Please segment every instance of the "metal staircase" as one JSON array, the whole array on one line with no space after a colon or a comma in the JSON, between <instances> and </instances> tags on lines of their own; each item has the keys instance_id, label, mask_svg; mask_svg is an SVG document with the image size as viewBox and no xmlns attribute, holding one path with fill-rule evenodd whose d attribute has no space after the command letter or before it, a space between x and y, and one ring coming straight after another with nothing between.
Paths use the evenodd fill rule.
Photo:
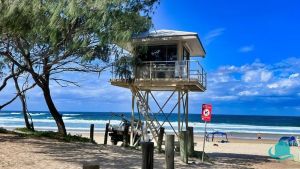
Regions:
<instances>
[{"instance_id":1,"label":"metal staircase","mask_svg":"<svg viewBox=\"0 0 300 169\"><path fill-rule=\"evenodd\" d=\"M150 131L156 143L157 143L158 139L159 131L161 126L154 113L152 112L151 111L146 99L145 98L140 91L137 86L133 85L131 85L130 89L135 96L137 101L136 100L138 112L142 115L146 123L148 129L150 129Z\"/></svg>"}]
</instances>

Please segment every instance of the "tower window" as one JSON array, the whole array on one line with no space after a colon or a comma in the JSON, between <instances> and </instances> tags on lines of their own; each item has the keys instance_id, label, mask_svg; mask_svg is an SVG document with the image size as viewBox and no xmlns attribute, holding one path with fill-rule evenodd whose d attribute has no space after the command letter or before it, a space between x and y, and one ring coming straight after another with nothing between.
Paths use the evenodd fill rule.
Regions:
<instances>
[{"instance_id":1,"label":"tower window","mask_svg":"<svg viewBox=\"0 0 300 169\"><path fill-rule=\"evenodd\" d=\"M175 45L161 45L157 46L141 46L136 48L137 56L138 57L143 61L176 61L177 59L177 46Z\"/></svg>"}]
</instances>

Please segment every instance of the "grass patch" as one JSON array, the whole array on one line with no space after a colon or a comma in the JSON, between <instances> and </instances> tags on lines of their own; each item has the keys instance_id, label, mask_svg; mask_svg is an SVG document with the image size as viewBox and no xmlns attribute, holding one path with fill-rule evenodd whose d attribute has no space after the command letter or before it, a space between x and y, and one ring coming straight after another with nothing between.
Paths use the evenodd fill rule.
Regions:
<instances>
[{"instance_id":1,"label":"grass patch","mask_svg":"<svg viewBox=\"0 0 300 169\"><path fill-rule=\"evenodd\" d=\"M25 128L17 128L14 130L20 131L26 133L28 133L33 132L33 131L24 127Z\"/></svg>"},{"instance_id":2,"label":"grass patch","mask_svg":"<svg viewBox=\"0 0 300 169\"><path fill-rule=\"evenodd\" d=\"M0 133L6 134L10 132L9 131L5 129L0 127Z\"/></svg>"},{"instance_id":3,"label":"grass patch","mask_svg":"<svg viewBox=\"0 0 300 169\"><path fill-rule=\"evenodd\" d=\"M66 136L62 136L60 133L51 131L32 131L26 128L18 128L15 130L22 132L21 134L27 137L42 138L56 139L59 140L67 142L90 142L90 139L88 138L83 137L80 135L75 135L67 134Z\"/></svg>"}]
</instances>

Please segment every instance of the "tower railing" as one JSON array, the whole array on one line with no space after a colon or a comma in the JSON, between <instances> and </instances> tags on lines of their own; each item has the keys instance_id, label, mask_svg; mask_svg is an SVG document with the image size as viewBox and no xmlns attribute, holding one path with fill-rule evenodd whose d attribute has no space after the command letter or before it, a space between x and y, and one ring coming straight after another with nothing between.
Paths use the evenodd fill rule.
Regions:
<instances>
[{"instance_id":1,"label":"tower railing","mask_svg":"<svg viewBox=\"0 0 300 169\"><path fill-rule=\"evenodd\" d=\"M169 81L167 80L177 81L175 80L182 81L196 81L200 83L206 89L207 80L206 79L207 75L205 71L198 61L194 60L185 60L183 61L148 61L142 62L134 66L124 65L123 63L124 69L117 68L121 70L119 73L113 70L116 70L115 65L112 66L113 74L112 81L116 81L125 80L129 78L134 79L137 81L158 81L164 80Z\"/></svg>"}]
</instances>

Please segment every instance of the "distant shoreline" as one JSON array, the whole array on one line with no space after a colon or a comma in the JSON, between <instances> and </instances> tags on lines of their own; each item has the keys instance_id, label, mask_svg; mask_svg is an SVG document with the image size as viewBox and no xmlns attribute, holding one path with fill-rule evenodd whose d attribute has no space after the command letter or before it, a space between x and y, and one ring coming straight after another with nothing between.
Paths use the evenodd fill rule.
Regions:
<instances>
[{"instance_id":1,"label":"distant shoreline","mask_svg":"<svg viewBox=\"0 0 300 169\"><path fill-rule=\"evenodd\" d=\"M219 114L214 114L212 115L221 116L250 116L250 117L254 116L271 117L299 117L300 119L300 115L288 115L284 114L280 115L266 114L221 114L217 113ZM131 112L112 111L105 112L97 111L96 111L58 111L63 114L72 112L73 113L108 113L127 114L131 114ZM45 110L34 110L29 112L36 113L49 113L49 111ZM22 110L0 110L0 115L1 113L2 112L22 112ZM200 115L200 113L188 113L191 115ZM173 112L173 114L178 114L174 112ZM139 112L134 112L137 113Z\"/></svg>"},{"instance_id":2,"label":"distant shoreline","mask_svg":"<svg viewBox=\"0 0 300 169\"><path fill-rule=\"evenodd\" d=\"M265 135L266 138L276 139L280 136L289 135L300 135L300 123L299 125L300 118L288 117L284 118L275 116L271 117L254 116L218 115L214 115L212 121L213 122L207 124L207 132L214 132L216 131L225 132L232 137L253 139L257 138L257 134ZM91 124L95 124L95 132L100 133L104 133L106 123L110 122L113 125L120 125L121 119L121 113L112 116L110 112L79 112L65 112L63 115L63 119L68 132L84 133L88 133ZM14 112L0 112L0 127L11 129L24 127L24 119L22 113L13 111ZM48 113L44 112L31 112L34 126L38 130L49 130L56 131L57 128L52 116ZM188 125L194 128L195 135L203 136L204 128L204 124L201 120L199 115L189 114L188 118L189 122ZM164 122L165 131L170 133L174 132L172 128L177 132L178 120L177 114L171 114L168 118L169 122ZM158 121L161 125L165 120L164 116L158 116ZM124 114L126 119L130 121L132 115L128 114Z\"/></svg>"},{"instance_id":3,"label":"distant shoreline","mask_svg":"<svg viewBox=\"0 0 300 169\"><path fill-rule=\"evenodd\" d=\"M276 141L274 140L279 140L280 137L287 136L300 136L300 134L279 134L261 133L257 132L257 133L245 133L231 132L227 132L228 139L232 139L251 140L258 140L258 133L261 138L263 140L271 140ZM78 130L74 129L68 130L67 128L67 132L73 135L81 135L86 136L84 135L89 135L89 129L83 130ZM105 132L105 130L99 129L95 129L94 132L96 136L98 134L103 135ZM37 127L36 130L41 131L58 131L55 129L48 129L42 128L42 129ZM194 133L195 137L199 137L203 138L203 133ZM16 129L13 127L5 127L5 129L12 130ZM215 136L215 138L221 138L223 137ZM171 134L174 132L168 132L167 133Z\"/></svg>"}]
</instances>

